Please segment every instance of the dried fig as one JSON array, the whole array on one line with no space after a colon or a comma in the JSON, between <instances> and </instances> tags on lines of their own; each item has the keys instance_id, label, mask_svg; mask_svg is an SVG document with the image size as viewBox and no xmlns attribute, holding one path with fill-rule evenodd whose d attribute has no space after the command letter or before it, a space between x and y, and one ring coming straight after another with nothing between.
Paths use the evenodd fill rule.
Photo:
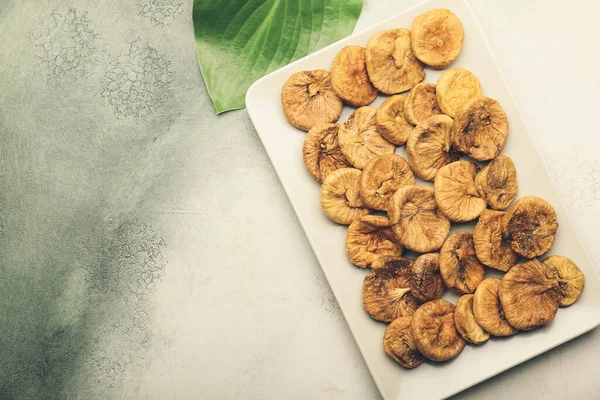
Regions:
<instances>
[{"instance_id":1,"label":"dried fig","mask_svg":"<svg viewBox=\"0 0 600 400\"><path fill-rule=\"evenodd\" d=\"M346 46L337 54L333 62L331 72L331 83L334 90L338 97L347 103L358 107L367 105L374 101L377 96L377 91L370 82L366 67L366 49L360 46Z\"/></svg>"},{"instance_id":2,"label":"dried fig","mask_svg":"<svg viewBox=\"0 0 600 400\"><path fill-rule=\"evenodd\" d=\"M410 317L400 317L394 320L387 328L385 332L383 342L385 352L393 359L401 365L406 368L412 369L417 367L423 363L424 359L423 355L418 351L414 343L410 327L412 318Z\"/></svg>"},{"instance_id":3,"label":"dried fig","mask_svg":"<svg viewBox=\"0 0 600 400\"><path fill-rule=\"evenodd\" d=\"M499 296L502 308L509 324L518 330L529 330L549 323L555 316L559 306L561 294L561 290L556 269L548 266L535 258L525 263L515 265L511 270L504 275L499 287Z\"/></svg>"},{"instance_id":4,"label":"dried fig","mask_svg":"<svg viewBox=\"0 0 600 400\"><path fill-rule=\"evenodd\" d=\"M453 122L451 118L445 115L437 115L429 118L415 127L409 136L406 149L408 162L416 175L422 179L432 181L441 167L454 161L459 158L458 154L451 149L450 136L450 132Z\"/></svg>"},{"instance_id":5,"label":"dried fig","mask_svg":"<svg viewBox=\"0 0 600 400\"><path fill-rule=\"evenodd\" d=\"M399 146L405 144L413 127L405 118L404 113L404 106L406 97L403 95L393 95L384 101L377 110L376 117L376 123L378 132L387 140L392 143Z\"/></svg>"},{"instance_id":6,"label":"dried fig","mask_svg":"<svg viewBox=\"0 0 600 400\"><path fill-rule=\"evenodd\" d=\"M412 28L412 46L415 56L423 63L433 68L442 69L450 65L458 56L462 49L464 38L464 32L462 24L458 17L447 9L434 9L418 15L413 21Z\"/></svg>"},{"instance_id":7,"label":"dried fig","mask_svg":"<svg viewBox=\"0 0 600 400\"><path fill-rule=\"evenodd\" d=\"M366 47L367 51L366 65L369 77L374 86L382 92L388 94L394 94L409 90L418 83L425 79L425 72L422 65L415 56L411 47L411 34L409 30L404 28L388 30L375 33L369 40Z\"/></svg>"},{"instance_id":8,"label":"dried fig","mask_svg":"<svg viewBox=\"0 0 600 400\"><path fill-rule=\"evenodd\" d=\"M342 168L334 171L329 174L321 186L320 195L321 205L325 213L329 218L338 223L348 225L362 216L369 214L369 210L365 205L360 197L359 190L359 184L361 171L353 168Z\"/></svg>"},{"instance_id":9,"label":"dried fig","mask_svg":"<svg viewBox=\"0 0 600 400\"><path fill-rule=\"evenodd\" d=\"M411 89L411 90L407 96L404 106L404 114L408 122L413 125L417 125L434 115L442 114L436 99L436 85L426 82L421 82Z\"/></svg>"},{"instance_id":10,"label":"dried fig","mask_svg":"<svg viewBox=\"0 0 600 400\"><path fill-rule=\"evenodd\" d=\"M583 273L573 261L566 257L555 255L556 256L551 256L543 260L543 263L552 268L555 268L558 274L558 279L560 290L559 305L564 307L571 305L578 299L582 292L585 282L585 278Z\"/></svg>"},{"instance_id":11,"label":"dried fig","mask_svg":"<svg viewBox=\"0 0 600 400\"><path fill-rule=\"evenodd\" d=\"M466 69L460 68L455 68L444 71L438 80L436 88L436 98L440 108L444 114L448 115L454 118L465 103L471 99L482 96L482 90L481 85L476 76Z\"/></svg>"},{"instance_id":12,"label":"dried fig","mask_svg":"<svg viewBox=\"0 0 600 400\"><path fill-rule=\"evenodd\" d=\"M395 154L377 156L370 160L364 167L360 183L360 193L363 200L368 207L378 210L387 210L389 199L395 192L400 187L408 185L414 185L414 176L408 164L404 158Z\"/></svg>"},{"instance_id":13,"label":"dried fig","mask_svg":"<svg viewBox=\"0 0 600 400\"><path fill-rule=\"evenodd\" d=\"M451 303L442 299L438 299L426 303L420 306L414 314L411 323L411 331L417 349L427 358L434 361L444 361L456 357L463 349L465 345L465 341L456 330L454 319L455 306Z\"/></svg>"},{"instance_id":14,"label":"dried fig","mask_svg":"<svg viewBox=\"0 0 600 400\"><path fill-rule=\"evenodd\" d=\"M343 106L342 102L335 93L331 85L330 72L325 70L313 70L311 71L304 71L293 74L286 82L283 87L281 96L284 113L289 122L297 128L306 131L318 124L323 123L329 123L337 121L341 114Z\"/></svg>"},{"instance_id":15,"label":"dried fig","mask_svg":"<svg viewBox=\"0 0 600 400\"><path fill-rule=\"evenodd\" d=\"M458 222L466 222L477 218L486 207L486 202L480 197L475 184L475 177L479 169L477 165L470 161L460 160L444 166L440 168L435 178L434 185L435 198L440 209L451 221Z\"/></svg>"},{"instance_id":16,"label":"dried fig","mask_svg":"<svg viewBox=\"0 0 600 400\"><path fill-rule=\"evenodd\" d=\"M335 124L326 123L319 124L310 129L307 134L302 148L303 160L306 166L310 172L321 184L331 172L340 168L347 168L352 166L346 159L341 150L338 140L338 133L339 125Z\"/></svg>"},{"instance_id":17,"label":"dried fig","mask_svg":"<svg viewBox=\"0 0 600 400\"><path fill-rule=\"evenodd\" d=\"M362 267L369 267L376 258L380 256L401 256L403 250L401 246L397 243L397 239L390 228L390 220L385 216L365 215L351 223L348 230L346 238L346 250L351 262L356 265Z\"/></svg>"},{"instance_id":18,"label":"dried fig","mask_svg":"<svg viewBox=\"0 0 600 400\"><path fill-rule=\"evenodd\" d=\"M388 207L388 215L392 222L392 229L404 247L417 252L426 253L439 249L448 235L450 227L450 222L440 211L435 200L432 188L420 186L404 186L397 190L390 200Z\"/></svg>"},{"instance_id":19,"label":"dried fig","mask_svg":"<svg viewBox=\"0 0 600 400\"><path fill-rule=\"evenodd\" d=\"M507 117L499 103L495 100L485 97L479 97L470 100L465 103L457 115L451 130L451 137L453 146L459 151L476 160L483 161L492 159L498 156L505 144L509 129Z\"/></svg>"},{"instance_id":20,"label":"dried fig","mask_svg":"<svg viewBox=\"0 0 600 400\"><path fill-rule=\"evenodd\" d=\"M511 158L504 156L499 156L493 160L478 173L475 179L475 184L480 195L494 210L504 210L513 201L517 194L518 190L518 186L516 176L516 169Z\"/></svg>"},{"instance_id":21,"label":"dried fig","mask_svg":"<svg viewBox=\"0 0 600 400\"><path fill-rule=\"evenodd\" d=\"M490 334L483 329L476 319L473 310L473 302L474 294L467 294L460 297L457 302L454 317L456 329L465 340L474 344L482 344L490 338Z\"/></svg>"},{"instance_id":22,"label":"dried fig","mask_svg":"<svg viewBox=\"0 0 600 400\"><path fill-rule=\"evenodd\" d=\"M473 310L476 320L480 326L493 336L509 336L517 332L517 329L510 325L506 319L499 297L498 293L501 280L498 278L487 278L480 283L475 292L473 299Z\"/></svg>"},{"instance_id":23,"label":"dried fig","mask_svg":"<svg viewBox=\"0 0 600 400\"><path fill-rule=\"evenodd\" d=\"M343 153L348 161L356 168L363 169L367 162L378 155L391 154L395 153L395 146L382 138L376 129L375 116L377 111L374 107L366 106L357 109L344 124L341 125L338 135L341 148Z\"/></svg>"},{"instance_id":24,"label":"dried fig","mask_svg":"<svg viewBox=\"0 0 600 400\"><path fill-rule=\"evenodd\" d=\"M440 269L442 277L447 287L456 289L459 293L464 294L474 293L477 287L483 279L485 274L485 268L479 261L476 256L472 234L468 232L458 232L448 237L444 243L440 252Z\"/></svg>"},{"instance_id":25,"label":"dried fig","mask_svg":"<svg viewBox=\"0 0 600 400\"><path fill-rule=\"evenodd\" d=\"M502 231L502 219L505 213L486 209L482 211L473 232L473 238L476 254L481 263L489 267L505 272L509 270L516 262L518 257L516 253L511 249L511 244L504 239Z\"/></svg>"},{"instance_id":26,"label":"dried fig","mask_svg":"<svg viewBox=\"0 0 600 400\"><path fill-rule=\"evenodd\" d=\"M507 211L503 218L503 232L506 238L511 244L512 249L518 254L527 258L532 258L543 255L550 249L554 241L556 232L558 225L554 208L547 201L535 196L526 196L516 201Z\"/></svg>"},{"instance_id":27,"label":"dried fig","mask_svg":"<svg viewBox=\"0 0 600 400\"><path fill-rule=\"evenodd\" d=\"M392 256L382 255L384 256L379 256L374 259L371 265L371 269L375 270L379 268L393 268L394 265L400 268L401 267L412 268L413 260L406 258L398 256Z\"/></svg>"},{"instance_id":28,"label":"dried fig","mask_svg":"<svg viewBox=\"0 0 600 400\"><path fill-rule=\"evenodd\" d=\"M439 265L439 253L428 253L420 256L414 261L409 280L412 294L419 302L425 302L441 298L444 293L446 288L441 275Z\"/></svg>"}]
</instances>

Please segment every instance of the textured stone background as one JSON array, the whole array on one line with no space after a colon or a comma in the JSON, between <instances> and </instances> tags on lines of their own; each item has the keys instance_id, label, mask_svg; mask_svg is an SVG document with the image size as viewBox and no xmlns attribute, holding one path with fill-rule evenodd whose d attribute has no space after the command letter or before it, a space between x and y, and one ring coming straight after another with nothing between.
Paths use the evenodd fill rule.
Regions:
<instances>
[{"instance_id":1,"label":"textured stone background","mask_svg":"<svg viewBox=\"0 0 600 400\"><path fill-rule=\"evenodd\" d=\"M0 277L0 398L14 399L280 399L367 399L380 397L334 299L245 111L215 116L200 74L194 48L190 0L106 0L95 2L76 0L0 0ZM597 127L600 56L598 52L600 2L580 0L575 8L561 1L500 1L470 0L525 117L596 261L600 263L598 228L600 222L600 144ZM597 360L600 343L599 329L457 396L464 399L545 398L594 399L600 395ZM358 31L418 1L366 0Z\"/></svg>"}]
</instances>

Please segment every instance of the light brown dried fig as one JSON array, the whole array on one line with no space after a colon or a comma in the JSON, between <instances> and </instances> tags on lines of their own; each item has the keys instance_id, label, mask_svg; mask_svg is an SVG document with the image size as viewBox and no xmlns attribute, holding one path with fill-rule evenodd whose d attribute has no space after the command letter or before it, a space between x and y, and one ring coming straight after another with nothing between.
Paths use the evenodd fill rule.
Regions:
<instances>
[{"instance_id":1,"label":"light brown dried fig","mask_svg":"<svg viewBox=\"0 0 600 400\"><path fill-rule=\"evenodd\" d=\"M338 136L339 125L336 124L324 123L315 126L309 130L304 141L302 150L303 160L306 166L315 179L322 183L331 172L340 168L345 168L352 167L343 154L339 145Z\"/></svg>"},{"instance_id":2,"label":"light brown dried fig","mask_svg":"<svg viewBox=\"0 0 600 400\"><path fill-rule=\"evenodd\" d=\"M482 96L482 90L481 85L476 76L466 69L460 68L455 68L444 71L438 80L436 88L436 99L443 113L454 118L466 102L471 99Z\"/></svg>"},{"instance_id":3,"label":"light brown dried fig","mask_svg":"<svg viewBox=\"0 0 600 400\"><path fill-rule=\"evenodd\" d=\"M391 154L395 153L395 146L384 139L376 129L375 116L377 111L374 107L366 106L358 108L340 128L338 134L341 149L347 160L356 168L363 169L367 162L378 155Z\"/></svg>"},{"instance_id":4,"label":"light brown dried fig","mask_svg":"<svg viewBox=\"0 0 600 400\"><path fill-rule=\"evenodd\" d=\"M478 173L475 179L475 183L478 191L482 198L495 210L504 210L513 201L517 194L518 190L518 185L516 177L516 168L511 158L506 156L501 155L493 160Z\"/></svg>"},{"instance_id":5,"label":"light brown dried fig","mask_svg":"<svg viewBox=\"0 0 600 400\"><path fill-rule=\"evenodd\" d=\"M434 115L442 114L436 99L436 85L426 82L421 82L411 89L411 90L407 96L404 107L404 114L408 122L413 125L417 125Z\"/></svg>"},{"instance_id":6,"label":"light brown dried fig","mask_svg":"<svg viewBox=\"0 0 600 400\"><path fill-rule=\"evenodd\" d=\"M417 367L423 363L424 359L423 355L418 351L414 343L410 327L412 317L399 317L388 326L385 332L383 342L385 352L393 359L401 365L406 368L412 369Z\"/></svg>"},{"instance_id":7,"label":"light brown dried fig","mask_svg":"<svg viewBox=\"0 0 600 400\"><path fill-rule=\"evenodd\" d=\"M335 93L331 85L330 72L325 70L314 70L310 71L304 71L293 74L286 82L283 87L281 96L284 113L289 122L297 128L302 130L307 131L316 125L322 123L331 123L337 121L341 114L343 106L342 102Z\"/></svg>"},{"instance_id":8,"label":"light brown dried fig","mask_svg":"<svg viewBox=\"0 0 600 400\"><path fill-rule=\"evenodd\" d=\"M392 222L392 228L401 243L405 248L422 253L434 251L440 248L448 235L451 224L439 209L435 200L432 188L420 186L404 186L397 190L395 194L390 198L390 203L388 207L388 215Z\"/></svg>"},{"instance_id":9,"label":"light brown dried fig","mask_svg":"<svg viewBox=\"0 0 600 400\"><path fill-rule=\"evenodd\" d=\"M411 323L411 331L417 349L427 358L434 361L444 361L456 357L463 349L465 345L465 341L456 330L454 319L455 306L451 303L442 299L438 299L426 303L420 306L414 314Z\"/></svg>"},{"instance_id":10,"label":"light brown dried fig","mask_svg":"<svg viewBox=\"0 0 600 400\"><path fill-rule=\"evenodd\" d=\"M518 330L530 330L549 323L555 316L559 306L561 294L558 278L558 274L555 268L550 267L536 259L532 259L525 263L515 265L511 270L504 275L499 288L499 296L502 308L509 324Z\"/></svg>"},{"instance_id":11,"label":"light brown dried fig","mask_svg":"<svg viewBox=\"0 0 600 400\"><path fill-rule=\"evenodd\" d=\"M411 47L411 34L409 30L404 28L388 30L375 33L366 44L367 52L366 64L369 77L374 86L382 92L388 94L394 94L409 90L418 83L425 79L425 72L422 65L415 56Z\"/></svg>"},{"instance_id":12,"label":"light brown dried fig","mask_svg":"<svg viewBox=\"0 0 600 400\"><path fill-rule=\"evenodd\" d=\"M459 18L447 9L434 9L418 15L413 21L412 28L412 47L416 57L425 64L433 68L442 69L450 65L458 56L462 49L464 38L464 32L462 24Z\"/></svg>"},{"instance_id":13,"label":"light brown dried fig","mask_svg":"<svg viewBox=\"0 0 600 400\"><path fill-rule=\"evenodd\" d=\"M474 244L472 234L468 232L458 232L448 237L444 243L440 251L440 269L442 277L447 287L456 289L459 293L464 294L474 293L477 287L484 278L485 272L484 266L480 263L475 254Z\"/></svg>"},{"instance_id":14,"label":"light brown dried fig","mask_svg":"<svg viewBox=\"0 0 600 400\"><path fill-rule=\"evenodd\" d=\"M470 221L478 217L483 210L487 207L485 200L480 197L475 184L475 177L479 169L475 163L464 160L460 160L444 166L440 168L435 178L434 185L435 198L441 211L452 221L457 222L465 222Z\"/></svg>"},{"instance_id":15,"label":"light brown dried fig","mask_svg":"<svg viewBox=\"0 0 600 400\"><path fill-rule=\"evenodd\" d=\"M362 267L369 267L376 258L380 256L401 256L403 250L401 246L397 243L397 239L390 228L390 220L385 216L366 215L352 222L349 227L346 238L346 250L351 262L356 265Z\"/></svg>"},{"instance_id":16,"label":"light brown dried fig","mask_svg":"<svg viewBox=\"0 0 600 400\"><path fill-rule=\"evenodd\" d=\"M400 268L412 268L414 261L410 259L404 257L396 256L390 256L385 255L376 257L373 261L370 268L374 270L380 268L394 268L394 266Z\"/></svg>"},{"instance_id":17,"label":"light brown dried fig","mask_svg":"<svg viewBox=\"0 0 600 400\"><path fill-rule=\"evenodd\" d=\"M348 104L359 107L367 105L374 101L377 96L377 91L372 85L369 79L366 67L366 49L360 46L346 46L335 57L332 65L331 74L331 82L334 90L338 97Z\"/></svg>"},{"instance_id":18,"label":"light brown dried fig","mask_svg":"<svg viewBox=\"0 0 600 400\"><path fill-rule=\"evenodd\" d=\"M405 144L413 127L405 118L404 113L404 106L406 97L403 95L393 95L384 101L377 110L376 117L376 123L378 132L387 140L392 143L399 146Z\"/></svg>"},{"instance_id":19,"label":"light brown dried fig","mask_svg":"<svg viewBox=\"0 0 600 400\"><path fill-rule=\"evenodd\" d=\"M453 122L451 118L445 115L437 115L429 118L416 126L410 134L408 138L406 150L407 154L407 159L415 174L422 179L432 181L441 167L458 159L459 155L451 148L450 132Z\"/></svg>"},{"instance_id":20,"label":"light brown dried fig","mask_svg":"<svg viewBox=\"0 0 600 400\"><path fill-rule=\"evenodd\" d=\"M360 197L359 190L359 184L361 171L353 168L342 168L334 171L329 174L321 186L320 195L321 205L325 213L329 218L338 223L348 225L362 216L369 214L369 210L365 205Z\"/></svg>"},{"instance_id":21,"label":"light brown dried fig","mask_svg":"<svg viewBox=\"0 0 600 400\"><path fill-rule=\"evenodd\" d=\"M456 329L466 341L475 344L482 344L490 338L490 334L483 329L476 320L473 310L473 302L474 294L467 294L460 297L457 302L454 317Z\"/></svg>"},{"instance_id":22,"label":"light brown dried fig","mask_svg":"<svg viewBox=\"0 0 600 400\"><path fill-rule=\"evenodd\" d=\"M542 255L548 251L554 242L556 232L558 225L554 208L547 201L535 196L526 196L516 201L507 211L503 218L503 232L506 238L511 244L512 249L518 254L527 258L533 258Z\"/></svg>"},{"instance_id":23,"label":"light brown dried fig","mask_svg":"<svg viewBox=\"0 0 600 400\"><path fill-rule=\"evenodd\" d=\"M579 298L583 290L585 282L585 278L583 273L573 261L566 257L557 255L551 256L543 260L543 263L552 268L555 268L558 274L558 280L560 288L560 292L559 305L564 307L571 305Z\"/></svg>"},{"instance_id":24,"label":"light brown dried fig","mask_svg":"<svg viewBox=\"0 0 600 400\"><path fill-rule=\"evenodd\" d=\"M363 200L368 207L378 210L387 210L388 203L390 198L396 191L400 187L408 185L414 185L415 179L410 167L404 158L395 154L377 156L370 160L364 167L360 183L360 193Z\"/></svg>"},{"instance_id":25,"label":"light brown dried fig","mask_svg":"<svg viewBox=\"0 0 600 400\"><path fill-rule=\"evenodd\" d=\"M409 278L411 291L415 298L421 302L425 302L441 298L444 293L446 288L441 275L439 265L439 253L429 253L420 255L414 262L411 273Z\"/></svg>"},{"instance_id":26,"label":"light brown dried fig","mask_svg":"<svg viewBox=\"0 0 600 400\"><path fill-rule=\"evenodd\" d=\"M499 297L498 293L501 280L498 278L487 278L480 283L473 297L473 310L476 320L482 328L492 335L497 336L509 336L517 332L517 329L510 325L506 319Z\"/></svg>"},{"instance_id":27,"label":"light brown dried fig","mask_svg":"<svg viewBox=\"0 0 600 400\"><path fill-rule=\"evenodd\" d=\"M516 263L518 256L511 248L511 244L504 239L502 229L502 219L505 213L486 209L482 211L473 232L473 238L476 254L481 263L489 267L505 272L509 270Z\"/></svg>"},{"instance_id":28,"label":"light brown dried fig","mask_svg":"<svg viewBox=\"0 0 600 400\"><path fill-rule=\"evenodd\" d=\"M479 97L470 100L465 103L457 115L451 130L451 137L453 146L459 151L466 154L473 159L481 161L490 160L498 156L505 144L509 131L509 127L507 117L499 103L495 100L485 97Z\"/></svg>"}]
</instances>

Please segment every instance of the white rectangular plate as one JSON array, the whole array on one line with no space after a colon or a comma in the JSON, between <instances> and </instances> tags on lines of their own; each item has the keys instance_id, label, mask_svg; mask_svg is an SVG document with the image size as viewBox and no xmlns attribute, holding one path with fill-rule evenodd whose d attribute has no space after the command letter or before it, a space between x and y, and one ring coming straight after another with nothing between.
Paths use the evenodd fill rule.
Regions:
<instances>
[{"instance_id":1,"label":"white rectangular plate","mask_svg":"<svg viewBox=\"0 0 600 400\"><path fill-rule=\"evenodd\" d=\"M410 9L372 27L338 42L272 73L255 82L247 92L246 103L249 114L279 177L379 389L385 399L405 399L409 398L430 399L448 397L591 330L600 324L600 281L561 197L555 188L504 79L472 12L464 0L433 0ZM383 352L382 339L386 324L372 321L362 308L361 297L362 282L368 271L355 267L348 260L344 247L347 227L332 223L322 212L319 199L320 186L303 165L301 150L305 134L288 123L283 112L280 98L281 88L290 75L299 71L317 69L330 69L332 61L339 50L348 45L365 45L371 35L377 31L401 27L410 28L414 16L432 8L449 8L461 19L465 32L464 47L459 57L451 67L463 67L469 69L480 79L484 94L499 101L508 116L511 129L503 153L514 160L518 172L519 196L536 195L545 199L555 206L560 227L554 245L549 254L561 254L573 259L586 275L586 287L578 302L568 308L561 308L554 321L544 328L506 338L494 338L479 347L469 346L455 359L444 363L426 363L414 370L404 370ZM427 81L435 83L441 72L427 69ZM346 106L339 122L344 122L354 109ZM449 290L444 297L455 303L457 296ZM373 105L377 106L386 98L380 95ZM474 224L462 224L459 229L471 229ZM396 152L404 156L404 147ZM493 272L488 270L487 276L493 276Z\"/></svg>"}]
</instances>

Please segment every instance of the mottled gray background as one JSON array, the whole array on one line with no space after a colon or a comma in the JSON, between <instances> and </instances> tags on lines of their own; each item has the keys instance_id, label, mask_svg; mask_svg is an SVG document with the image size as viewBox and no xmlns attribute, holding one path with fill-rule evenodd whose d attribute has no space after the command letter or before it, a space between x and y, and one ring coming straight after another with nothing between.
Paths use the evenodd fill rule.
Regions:
<instances>
[{"instance_id":1,"label":"mottled gray background","mask_svg":"<svg viewBox=\"0 0 600 400\"><path fill-rule=\"evenodd\" d=\"M215 116L197 65L191 20L191 0L20 1L0 0L0 275L0 399L367 399L380 397L245 111ZM600 143L597 125L600 58L598 51L600 4L593 0L576 2L508 0L501 2L471 0L473 6L524 115L595 259L600 262L598 227L600 223ZM599 366L600 330L596 330L457 396L464 399L561 398L591 399L600 397ZM418 1L366 0L357 28L362 29Z\"/></svg>"}]
</instances>

